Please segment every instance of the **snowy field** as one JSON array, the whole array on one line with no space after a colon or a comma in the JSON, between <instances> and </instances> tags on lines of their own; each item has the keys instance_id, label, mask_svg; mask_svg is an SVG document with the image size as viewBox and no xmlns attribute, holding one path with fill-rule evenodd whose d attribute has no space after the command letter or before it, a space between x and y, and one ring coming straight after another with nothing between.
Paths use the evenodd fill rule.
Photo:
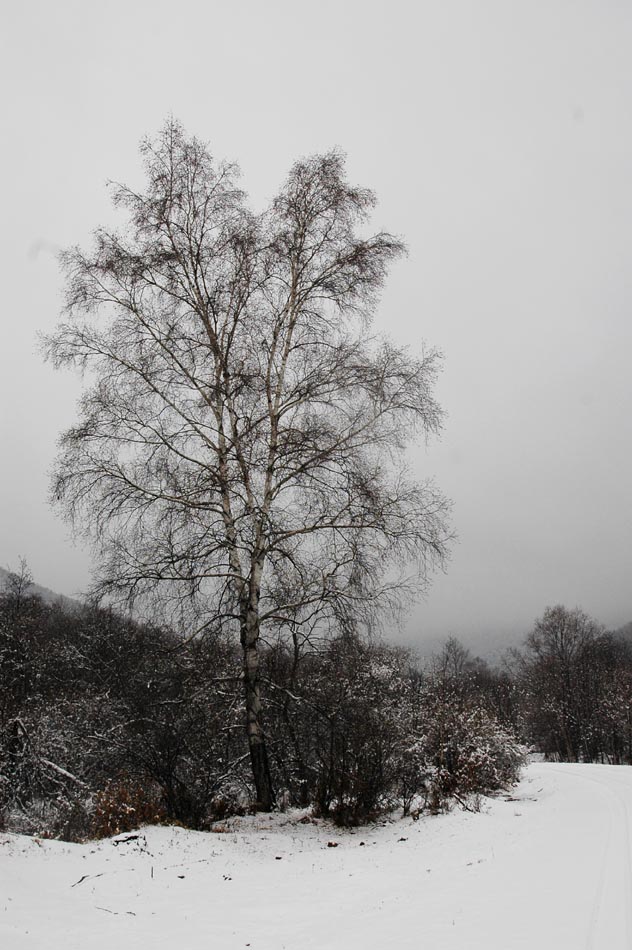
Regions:
<instances>
[{"instance_id":1,"label":"snowy field","mask_svg":"<svg viewBox=\"0 0 632 950\"><path fill-rule=\"evenodd\" d=\"M632 768L590 765L531 764L510 798L485 799L480 814L456 810L449 815L399 820L344 833L322 823L300 822L300 813L239 819L225 832L204 834L173 828L148 827L138 840L75 845L0 834L0 949L9 950L174 950L243 950L371 950L379 948L443 950L567 950L615 950L632 947L632 885L631 852Z\"/></svg>"}]
</instances>

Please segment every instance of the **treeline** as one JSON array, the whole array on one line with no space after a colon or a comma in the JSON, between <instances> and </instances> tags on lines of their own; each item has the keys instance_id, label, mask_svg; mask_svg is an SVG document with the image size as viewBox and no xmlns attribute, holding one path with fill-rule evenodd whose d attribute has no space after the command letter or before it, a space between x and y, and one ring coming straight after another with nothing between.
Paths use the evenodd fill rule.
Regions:
<instances>
[{"instance_id":1,"label":"treeline","mask_svg":"<svg viewBox=\"0 0 632 950\"><path fill-rule=\"evenodd\" d=\"M222 633L187 642L167 630L136 624L108 610L50 604L31 595L17 576L0 601L0 818L5 829L76 840L115 833L145 822L177 822L196 829L249 808L254 798L245 733L240 652ZM505 787L517 779L524 755L511 724L511 685L504 674L467 668L457 644L449 644L431 670L421 670L407 651L345 635L332 639L317 649L279 643L268 646L262 657L270 763L279 805L311 806L314 813L346 825L368 821L387 808L438 811L454 798L471 803L476 795Z\"/></svg>"},{"instance_id":2,"label":"treeline","mask_svg":"<svg viewBox=\"0 0 632 950\"><path fill-rule=\"evenodd\" d=\"M632 641L630 631L608 632L580 609L568 610L560 605L547 609L526 640L525 649L513 656L513 677L516 683L521 735L549 758L565 761L611 762L615 764L632 763Z\"/></svg>"},{"instance_id":3,"label":"treeline","mask_svg":"<svg viewBox=\"0 0 632 950\"><path fill-rule=\"evenodd\" d=\"M454 639L423 669L406 650L344 634L314 648L284 642L268 645L262 657L270 763L279 805L304 806L345 826L367 821L389 808L436 812L456 800L471 808L479 794L504 789L517 780L527 745L556 760L632 762L632 649L626 636L609 634L579 610L548 608L520 651L512 651L503 667L493 668L473 657ZM5 829L74 840L117 833L145 822L178 822L187 827L206 828L214 821L248 810L254 799L244 721L240 650L221 633L187 641L168 630L135 623L107 609L49 603L30 595L26 578L15 575L0 601L0 823Z\"/></svg>"}]
</instances>

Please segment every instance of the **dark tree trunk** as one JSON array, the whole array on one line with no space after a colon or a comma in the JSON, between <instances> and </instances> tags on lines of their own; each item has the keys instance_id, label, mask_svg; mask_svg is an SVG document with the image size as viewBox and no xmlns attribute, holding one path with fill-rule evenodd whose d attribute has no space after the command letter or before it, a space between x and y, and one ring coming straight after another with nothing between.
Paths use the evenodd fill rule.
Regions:
<instances>
[{"instance_id":1,"label":"dark tree trunk","mask_svg":"<svg viewBox=\"0 0 632 950\"><path fill-rule=\"evenodd\" d=\"M259 639L258 618L255 611L249 606L242 622L241 640L243 651L243 667L246 713L246 726L253 778L257 797L257 808L262 811L271 811L275 803L275 798L270 771L262 719L262 708L260 690L259 661L258 643Z\"/></svg>"}]
</instances>

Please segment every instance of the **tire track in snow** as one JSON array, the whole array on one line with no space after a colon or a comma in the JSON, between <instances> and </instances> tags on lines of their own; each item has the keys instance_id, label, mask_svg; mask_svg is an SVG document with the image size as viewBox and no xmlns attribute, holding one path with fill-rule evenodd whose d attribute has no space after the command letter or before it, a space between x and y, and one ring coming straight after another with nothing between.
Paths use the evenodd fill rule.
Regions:
<instances>
[{"instance_id":1,"label":"tire track in snow","mask_svg":"<svg viewBox=\"0 0 632 950\"><path fill-rule=\"evenodd\" d=\"M585 950L603 950L606 945L602 942L595 942L600 925L604 924L604 907L609 891L618 886L620 869L624 872L624 892L625 948L632 949L632 847L631 826L628 801L619 791L614 791L611 784L622 785L619 781L611 782L613 776L610 771L606 782L604 773L600 776L586 774L584 770L601 767L583 764L571 773L565 769L560 769L550 766L550 770L568 778L570 774L597 787L608 808L608 831L599 867L597 883L587 926ZM622 825L623 834L614 835ZM627 788L632 792L632 786L626 781ZM608 945L608 950L616 950L612 945Z\"/></svg>"},{"instance_id":2,"label":"tire track in snow","mask_svg":"<svg viewBox=\"0 0 632 950\"><path fill-rule=\"evenodd\" d=\"M632 771L628 771L629 766L607 766L609 777L618 790L614 793L619 801L624 815L625 833L622 843L625 849L625 863L626 869L624 891L624 902L626 917L626 944L628 948L632 948L632 821L630 817L632 789ZM591 767L596 770L601 767L596 765ZM608 790L612 791L612 786L608 786ZM623 769L627 771L620 772L618 769ZM600 781L597 777L594 781Z\"/></svg>"}]
</instances>

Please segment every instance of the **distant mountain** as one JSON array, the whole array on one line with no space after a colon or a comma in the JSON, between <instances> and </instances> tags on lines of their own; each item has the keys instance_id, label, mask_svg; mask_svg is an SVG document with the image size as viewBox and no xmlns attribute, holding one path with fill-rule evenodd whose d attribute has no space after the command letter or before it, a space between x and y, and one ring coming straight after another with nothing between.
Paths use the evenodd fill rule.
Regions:
<instances>
[{"instance_id":1,"label":"distant mountain","mask_svg":"<svg viewBox=\"0 0 632 950\"><path fill-rule=\"evenodd\" d=\"M40 598L45 602L51 604L61 602L66 608L73 608L81 606L80 601L58 593L51 590L38 584L34 583L28 589L29 594ZM8 583L10 572L5 569L0 567L0 594L6 589Z\"/></svg>"}]
</instances>

